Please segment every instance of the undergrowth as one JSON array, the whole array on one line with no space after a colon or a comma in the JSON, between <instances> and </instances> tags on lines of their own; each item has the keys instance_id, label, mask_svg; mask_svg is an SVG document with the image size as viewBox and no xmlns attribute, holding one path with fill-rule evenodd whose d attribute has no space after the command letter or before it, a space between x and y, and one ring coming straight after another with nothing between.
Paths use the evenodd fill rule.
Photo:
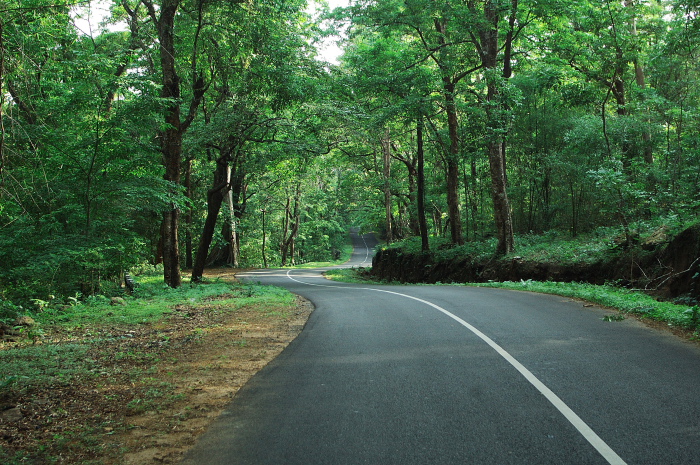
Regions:
<instances>
[{"instance_id":1,"label":"undergrowth","mask_svg":"<svg viewBox=\"0 0 700 465\"><path fill-rule=\"evenodd\" d=\"M253 304L260 300L266 301L273 297L289 301L293 297L283 289L253 284L231 284L216 280L205 280L200 284L192 284L185 278L183 285L176 289L171 288L163 283L161 274L149 273L136 277L138 286L131 295L123 294L118 300L102 295L90 296L84 299L79 295L64 301L54 300L36 302L34 308L17 308L19 315L29 316L35 320L39 327L43 325L62 325L72 327L97 324L120 324L129 325L153 322L171 311L171 307L179 303L195 304L203 302L214 297L227 296L231 298L218 300L218 304L232 308ZM11 324L17 315L11 315L12 318L4 318L5 324Z\"/></svg>"},{"instance_id":2,"label":"undergrowth","mask_svg":"<svg viewBox=\"0 0 700 465\"><path fill-rule=\"evenodd\" d=\"M204 306L211 312L223 311L230 312L242 307L258 308L264 313L275 309L293 305L295 296L284 289L256 284L226 283L218 280L206 281L202 284L185 283L180 288L172 289L162 284L162 275L146 274L138 277L139 286L131 296L125 296L115 301L103 296L91 297L82 302L76 300L69 304L53 303L24 313L35 320L34 326L20 328L15 342L0 344L0 396L4 389L30 385L35 386L69 382L78 376L90 376L95 370L96 361L85 357L86 353L101 342L101 338L112 333L104 328L119 328L122 332L130 326L154 323L173 313L176 308Z\"/></svg>"},{"instance_id":3,"label":"undergrowth","mask_svg":"<svg viewBox=\"0 0 700 465\"><path fill-rule=\"evenodd\" d=\"M504 258L509 259L517 256L530 261L588 264L598 261L622 248L625 237L621 227L598 227L593 231L573 237L567 233L552 231L537 234L533 233L515 235L515 252ZM445 261L455 259L468 258L474 261L483 261L494 258L497 242L495 238L487 238L483 240L469 242L455 247L447 237L431 237L429 239L430 253L436 261ZM663 242L669 237L687 227L689 223L683 223L677 218L672 216L657 219L653 221L640 221L630 225L631 233L637 243L652 242ZM421 239L416 236L384 246L385 249L398 249L410 254L422 254Z\"/></svg>"},{"instance_id":4,"label":"undergrowth","mask_svg":"<svg viewBox=\"0 0 700 465\"><path fill-rule=\"evenodd\" d=\"M170 345L172 332L158 329L173 326L164 319L173 315L176 321L193 321L195 325L190 336L178 340L177 344L200 341L209 329L207 325L222 314L245 307L247 312L259 312L262 317L278 317L296 306L296 297L285 289L257 284L227 283L214 278L195 285L186 282L176 290L163 285L161 274L147 273L137 277L138 287L132 295L124 295L116 301L104 296L95 296L83 300L49 301L22 313L35 319L35 324L14 336L15 341L0 343L0 412L17 407L18 399L43 398L45 392L72 392L77 385L116 386L105 391L105 396L132 396L124 408L128 416L163 409L179 399L174 383L160 381L152 375L163 362L162 355ZM105 430L96 418L96 425L70 424L44 443L41 450L10 451L0 442L0 463L11 465L26 463L62 463L62 455L99 456ZM146 346L131 343L132 333L140 332L151 335ZM123 427L113 421L105 426L110 431ZM67 413L59 409L50 414L66 417ZM131 380L122 394L123 378ZM53 417L40 419L49 425ZM79 463L98 463L89 461Z\"/></svg>"}]
</instances>

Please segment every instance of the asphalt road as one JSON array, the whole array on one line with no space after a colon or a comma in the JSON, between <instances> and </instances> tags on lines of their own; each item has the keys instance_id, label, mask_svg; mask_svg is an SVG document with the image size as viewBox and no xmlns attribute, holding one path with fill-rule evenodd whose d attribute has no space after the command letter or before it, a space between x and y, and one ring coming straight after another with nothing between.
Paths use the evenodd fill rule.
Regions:
<instances>
[{"instance_id":1,"label":"asphalt road","mask_svg":"<svg viewBox=\"0 0 700 465\"><path fill-rule=\"evenodd\" d=\"M248 279L285 287L311 300L316 307L303 332L287 349L242 388L227 411L208 429L182 463L187 465L248 464L476 464L700 464L700 349L664 331L653 330L632 319L616 322L602 321L609 311L557 296L461 286L366 286L329 282L316 270L265 270L247 274ZM370 265L373 244L355 236L356 249L349 266Z\"/></svg>"}]
</instances>

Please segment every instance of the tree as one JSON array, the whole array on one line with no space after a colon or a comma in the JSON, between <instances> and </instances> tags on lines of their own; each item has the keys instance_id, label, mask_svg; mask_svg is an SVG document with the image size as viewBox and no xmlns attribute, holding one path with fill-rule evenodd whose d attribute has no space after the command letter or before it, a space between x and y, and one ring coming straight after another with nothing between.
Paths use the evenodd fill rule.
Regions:
<instances>
[{"instance_id":1,"label":"tree","mask_svg":"<svg viewBox=\"0 0 700 465\"><path fill-rule=\"evenodd\" d=\"M446 119L448 138L445 154L447 196L451 239L456 245L463 242L460 214L459 171L463 154L460 139L458 96L466 78L482 71L487 81L484 93L468 84L465 89L477 98L477 103L485 108L488 121L489 134L486 148L490 164L494 217L499 239L496 253L503 254L513 250L513 229L506 187L505 148L505 135L508 129L508 96L504 94L505 82L511 75L514 44L529 19L517 21L520 13L518 0L509 3L486 1L482 2L470 1L463 4L417 0L407 2L383 2L354 12L360 17L356 21L365 27L372 26L388 36L392 34L412 38L412 49L406 49L406 70L432 63L444 101L443 108ZM505 23L505 33L501 41L499 34L501 23Z\"/></svg>"},{"instance_id":2,"label":"tree","mask_svg":"<svg viewBox=\"0 0 700 465\"><path fill-rule=\"evenodd\" d=\"M175 27L176 18L183 18L177 14L181 4L180 0L162 0L158 9L152 0L142 0L148 9L148 13L156 27L159 49L162 90L161 96L168 101L164 110L164 118L165 128L158 132L165 171L164 179L172 184L172 195L179 193L182 164L182 137L194 119L207 87L203 75L197 68L198 45L196 39L192 44L192 94L187 115L182 120L181 109L181 81L176 60ZM172 201L169 207L163 214L162 240L163 248L164 280L170 287L179 287L181 282L179 239L179 223L180 209L176 202ZM203 23L202 18L205 0L199 0L197 6L197 21L195 37L199 35Z\"/></svg>"},{"instance_id":3,"label":"tree","mask_svg":"<svg viewBox=\"0 0 700 465\"><path fill-rule=\"evenodd\" d=\"M225 6L221 6L221 16L240 25L242 32L233 44L230 37L220 36L220 30L213 29L208 37L216 91L208 105L206 121L198 127L200 146L215 150L218 154L214 171L214 182L207 194L207 214L191 276L194 281L200 280L207 260L221 206L226 198L229 204L228 241L234 258L238 255L238 234L235 217L240 218L244 212L236 204L242 193L249 168L250 144L275 144L282 127L290 124L284 114L285 109L314 95L309 73L316 73L315 67L310 59L303 30L306 19L298 2L279 5L260 2L240 11L227 11Z\"/></svg>"}]
</instances>

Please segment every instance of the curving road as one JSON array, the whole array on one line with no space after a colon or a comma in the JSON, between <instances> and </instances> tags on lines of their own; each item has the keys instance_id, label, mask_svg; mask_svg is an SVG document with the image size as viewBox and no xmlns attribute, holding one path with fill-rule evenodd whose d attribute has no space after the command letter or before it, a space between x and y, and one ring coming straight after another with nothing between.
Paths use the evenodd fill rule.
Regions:
<instances>
[{"instance_id":1,"label":"curving road","mask_svg":"<svg viewBox=\"0 0 700 465\"><path fill-rule=\"evenodd\" d=\"M330 282L321 277L321 270L268 270L246 273L246 279L282 286L311 300L317 306L302 334L240 391L229 408L208 430L184 459L183 464L280 464L576 464L700 464L700 348L634 321L608 322L601 320L608 312L560 297L502 290L456 286L365 286ZM374 237L354 235L355 253L347 266L370 265Z\"/></svg>"}]
</instances>

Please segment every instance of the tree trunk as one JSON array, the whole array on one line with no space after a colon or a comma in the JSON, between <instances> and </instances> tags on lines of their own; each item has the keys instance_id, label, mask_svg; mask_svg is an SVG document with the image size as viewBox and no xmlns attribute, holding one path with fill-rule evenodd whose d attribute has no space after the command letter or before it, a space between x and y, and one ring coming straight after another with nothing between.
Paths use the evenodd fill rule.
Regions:
<instances>
[{"instance_id":1,"label":"tree trunk","mask_svg":"<svg viewBox=\"0 0 700 465\"><path fill-rule=\"evenodd\" d=\"M402 212L405 213L408 218L408 226L410 231L413 236L419 236L420 232L419 217L418 219L416 198L417 192L417 172L416 167L417 159L410 156L399 156L395 155L394 158L396 158L403 162L407 169L407 179L408 187L407 202L401 204L403 205Z\"/></svg>"},{"instance_id":2,"label":"tree trunk","mask_svg":"<svg viewBox=\"0 0 700 465\"><path fill-rule=\"evenodd\" d=\"M5 133L3 109L5 108L5 101L4 78L5 59L4 30L4 25L2 19L0 19L0 188L3 188L4 177L5 155ZM0 189L0 198L4 197L3 196L4 189Z\"/></svg>"},{"instance_id":3,"label":"tree trunk","mask_svg":"<svg viewBox=\"0 0 700 465\"><path fill-rule=\"evenodd\" d=\"M393 242L392 223L391 181L390 178L391 170L391 145L389 137L388 129L386 135L381 141L383 157L384 196L385 214L386 239L387 243Z\"/></svg>"},{"instance_id":4,"label":"tree trunk","mask_svg":"<svg viewBox=\"0 0 700 465\"><path fill-rule=\"evenodd\" d=\"M285 224L282 244L281 249L281 254L282 266L286 266L288 258L293 266L294 265L295 241L299 231L300 223L300 209L301 187L301 183L298 182L296 186L295 195L293 199L293 209L292 206L292 199L288 197L285 212Z\"/></svg>"},{"instance_id":5,"label":"tree trunk","mask_svg":"<svg viewBox=\"0 0 700 465\"><path fill-rule=\"evenodd\" d=\"M266 215L267 211L263 208L261 211L262 215L262 251L263 267L268 268L267 260L266 255Z\"/></svg>"},{"instance_id":6,"label":"tree trunk","mask_svg":"<svg viewBox=\"0 0 700 465\"><path fill-rule=\"evenodd\" d=\"M505 167L503 163L502 148L502 144L498 142L489 142L489 161L492 184L492 199L494 207L494 218L496 225L498 242L496 252L499 255L504 255L513 251L514 247L513 226L509 200L507 194L505 175Z\"/></svg>"},{"instance_id":7,"label":"tree trunk","mask_svg":"<svg viewBox=\"0 0 700 465\"><path fill-rule=\"evenodd\" d=\"M229 188L228 177L230 168L225 158L218 158L214 178L213 187L207 191L207 214L195 259L191 278L193 282L197 282L201 281L209 250L215 230L217 218L226 192Z\"/></svg>"},{"instance_id":8,"label":"tree trunk","mask_svg":"<svg viewBox=\"0 0 700 465\"><path fill-rule=\"evenodd\" d=\"M496 82L491 76L487 85L487 117L490 130L488 145L488 152L490 171L492 183L492 199L494 210L494 218L496 225L498 242L496 251L497 255L504 255L514 250L514 243L512 219L507 191L503 133L502 123L499 113L504 111L503 104L498 102L499 90ZM498 43L498 24L499 18L497 8L493 1L488 0L484 8L486 23L485 29L481 31L482 45L485 51L483 57L485 70L493 70L497 65L499 48ZM514 9L518 4L514 2ZM504 70L507 70L508 66L504 66ZM515 15L515 10L510 14Z\"/></svg>"},{"instance_id":9,"label":"tree trunk","mask_svg":"<svg viewBox=\"0 0 700 465\"><path fill-rule=\"evenodd\" d=\"M446 103L446 109L448 120L448 127L450 143L447 159L447 194L448 212L450 223L450 236L453 244L460 245L464 243L462 236L459 203L459 154L460 150L459 143L459 128L457 112L454 94L455 90L455 85L447 77L443 78Z\"/></svg>"},{"instance_id":10,"label":"tree trunk","mask_svg":"<svg viewBox=\"0 0 700 465\"><path fill-rule=\"evenodd\" d=\"M644 127L642 136L643 140L643 152L645 164L653 164L654 161L653 148L651 141L651 134L648 127ZM634 59L635 75L636 82L639 88L643 90L646 88L646 79L644 69L640 62L638 54ZM632 35L635 39L638 37L637 20L636 15L632 15L631 31ZM628 8L634 9L634 1L626 1L624 5ZM647 125L652 125L648 115L646 119ZM647 98L642 93L642 102ZM644 110L649 113L648 108Z\"/></svg>"},{"instance_id":11,"label":"tree trunk","mask_svg":"<svg viewBox=\"0 0 700 465\"><path fill-rule=\"evenodd\" d=\"M447 155L446 166L447 170L446 177L448 210L451 240L453 244L459 245L463 244L459 204L459 157L460 153L459 136L459 125L455 98L456 84L459 78L453 79L448 73L449 66L439 65L443 72L442 79L450 143ZM447 29L445 19L434 18L435 28L439 35L438 42L441 46L445 46Z\"/></svg>"},{"instance_id":12,"label":"tree trunk","mask_svg":"<svg viewBox=\"0 0 700 465\"><path fill-rule=\"evenodd\" d=\"M178 239L179 210L173 204L173 208L163 213L163 251L164 281L171 287L176 288L181 285L181 280Z\"/></svg>"},{"instance_id":13,"label":"tree trunk","mask_svg":"<svg viewBox=\"0 0 700 465\"><path fill-rule=\"evenodd\" d=\"M185 220L185 264L186 268L191 269L193 266L192 232L192 207L191 205L186 209ZM192 167L192 160L187 158L185 166L185 181L186 197L192 202L193 197L191 177Z\"/></svg>"},{"instance_id":14,"label":"tree trunk","mask_svg":"<svg viewBox=\"0 0 700 465\"><path fill-rule=\"evenodd\" d=\"M160 46L160 56L163 86L162 91L162 97L173 101L165 111L165 121L167 128L160 133L161 143L161 149L165 171L164 179L172 184L173 194L177 194L176 189L180 182L182 138L179 101L180 97L180 79L176 71L174 35L174 21L179 4L179 0L164 0L160 9L160 17L158 21L158 31ZM164 281L172 288L180 287L181 279L178 237L179 209L176 204L172 202L169 210L164 212L163 247Z\"/></svg>"},{"instance_id":15,"label":"tree trunk","mask_svg":"<svg viewBox=\"0 0 700 465\"><path fill-rule=\"evenodd\" d=\"M229 264L236 268L239 267L240 258L237 221L232 189L232 178L231 174L232 170L229 165L228 172L228 188L226 198L228 208L230 233L229 242Z\"/></svg>"},{"instance_id":16,"label":"tree trunk","mask_svg":"<svg viewBox=\"0 0 700 465\"><path fill-rule=\"evenodd\" d=\"M181 0L163 0L158 10L152 0L141 0L148 10L149 15L157 27L160 50L160 61L162 77L162 97L170 102L164 113L165 129L159 132L163 165L165 169L164 179L171 184L171 195L175 198L180 192L181 161L182 153L182 136L193 120L207 87L202 76L193 75L192 87L193 95L189 107L189 112L185 120L181 121L180 99L181 81L176 69L175 31L175 21ZM171 202L169 210L164 212L163 247L164 281L171 287L180 287L181 278L178 229L180 212L175 202ZM191 58L196 60L196 45Z\"/></svg>"},{"instance_id":17,"label":"tree trunk","mask_svg":"<svg viewBox=\"0 0 700 465\"><path fill-rule=\"evenodd\" d=\"M420 115L417 122L416 132L417 148L417 207L417 211L419 223L419 228L421 237L422 251L426 252L429 251L429 243L425 207L425 184L424 161L423 132L423 116Z\"/></svg>"}]
</instances>

